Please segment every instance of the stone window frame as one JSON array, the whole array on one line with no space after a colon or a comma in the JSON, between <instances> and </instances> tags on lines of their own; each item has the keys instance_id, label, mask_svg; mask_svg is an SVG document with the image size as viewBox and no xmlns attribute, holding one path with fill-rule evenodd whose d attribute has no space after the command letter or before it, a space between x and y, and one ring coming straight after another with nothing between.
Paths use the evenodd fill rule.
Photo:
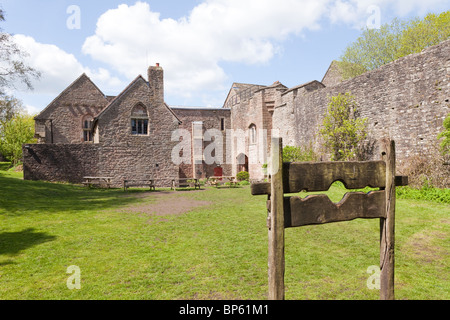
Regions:
<instances>
[{"instance_id":1,"label":"stone window frame","mask_svg":"<svg viewBox=\"0 0 450 320\"><path fill-rule=\"evenodd\" d=\"M130 132L132 136L148 136L150 131L148 111L146 106L141 103L137 103L132 107L130 115ZM142 109L140 110L144 112L136 112L137 109Z\"/></svg>"},{"instance_id":2,"label":"stone window frame","mask_svg":"<svg viewBox=\"0 0 450 320\"><path fill-rule=\"evenodd\" d=\"M82 141L86 143L92 143L93 141L93 133L92 128L94 117L90 114L86 114L82 117L81 121L82 133Z\"/></svg>"},{"instance_id":3,"label":"stone window frame","mask_svg":"<svg viewBox=\"0 0 450 320\"><path fill-rule=\"evenodd\" d=\"M252 145L256 144L257 142L257 133L256 126L253 122L248 128L249 132L249 144Z\"/></svg>"}]
</instances>

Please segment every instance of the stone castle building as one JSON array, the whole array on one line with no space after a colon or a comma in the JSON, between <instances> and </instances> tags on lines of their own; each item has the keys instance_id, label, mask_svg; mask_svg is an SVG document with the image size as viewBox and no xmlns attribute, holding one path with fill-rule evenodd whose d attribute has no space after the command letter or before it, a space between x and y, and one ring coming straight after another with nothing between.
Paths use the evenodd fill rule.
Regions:
<instances>
[{"instance_id":1,"label":"stone castle building","mask_svg":"<svg viewBox=\"0 0 450 320\"><path fill-rule=\"evenodd\" d=\"M218 108L171 107L164 102L164 70L158 65L149 67L146 79L139 75L118 96L107 96L83 73L35 118L35 127L38 143L24 146L24 178L79 183L84 176L108 176L113 178L113 185L121 187L123 179L158 179L160 185L169 185L171 180L178 177L191 177L204 178L215 175L235 175L240 171L249 171L251 179L263 179L271 134L282 137L284 145L309 146L319 150L321 144L318 133L330 97L342 93L350 92L356 99L361 117L368 119L369 143L376 150L378 138L388 136L395 140L399 165L413 155L433 156L432 146L442 128L443 120L450 111L450 39L420 53L407 56L350 80L342 81L334 61L321 81L315 80L290 88L277 81L270 85L233 83L223 106ZM213 140L216 149L208 149ZM213 162L204 155L213 156Z\"/></svg>"}]
</instances>

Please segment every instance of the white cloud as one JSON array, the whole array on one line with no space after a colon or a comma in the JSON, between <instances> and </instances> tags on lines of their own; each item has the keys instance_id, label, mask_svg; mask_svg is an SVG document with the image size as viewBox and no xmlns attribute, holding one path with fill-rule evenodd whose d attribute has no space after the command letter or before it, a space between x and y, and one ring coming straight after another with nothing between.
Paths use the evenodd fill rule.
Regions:
<instances>
[{"instance_id":1,"label":"white cloud","mask_svg":"<svg viewBox=\"0 0 450 320\"><path fill-rule=\"evenodd\" d=\"M368 9L374 6L380 7L382 24L388 22L386 16L402 18L412 14L413 15L423 15L431 11L440 10L448 10L449 2L448 0L432 0L428 1L420 0L399 0L395 1L385 0L336 0L330 2L328 8L328 17L332 23L344 23L359 29L365 26L372 13Z\"/></svg>"},{"instance_id":2,"label":"white cloud","mask_svg":"<svg viewBox=\"0 0 450 320\"><path fill-rule=\"evenodd\" d=\"M117 78L112 76L106 69L100 68L97 70L92 70L82 65L73 54L68 53L56 46L51 44L43 44L36 41L32 37L19 34L13 36L14 41L29 55L26 58L26 63L41 72L41 78L37 81L33 81L34 92L41 94L48 94L57 95L84 72L102 89L102 86L108 88L112 87L117 89L122 88L124 84Z\"/></svg>"},{"instance_id":3,"label":"white cloud","mask_svg":"<svg viewBox=\"0 0 450 320\"><path fill-rule=\"evenodd\" d=\"M324 22L341 23L359 28L365 25L370 15L368 8L372 6L379 6L382 14L391 13L401 17L411 14L423 14L432 9L441 8L446 9L447 0L401 0L397 1L379 0L280 0L275 2L268 0L204 0L186 16L180 19L162 19L158 12L154 12L148 3L138 2L133 5L123 4L102 14L98 19L95 34L86 39L81 50L93 59L108 64L109 70L102 68L92 69L85 66L73 55L52 44L39 43L31 37L23 35L14 35L15 41L29 53L28 64L42 72L42 77L35 85L35 93L55 96L82 73L87 73L103 92L118 93L128 84L113 76L113 73L126 77L129 82L139 74L145 75L147 67L159 62L165 70L165 88L168 95L188 101L193 97L199 97L203 101L222 102L213 98L217 92L222 93L228 89L229 81L227 74L220 64L224 62L234 62L244 64L267 64L275 56L283 51L283 45L286 40L295 36L302 36L306 30L318 30Z\"/></svg>"},{"instance_id":4,"label":"white cloud","mask_svg":"<svg viewBox=\"0 0 450 320\"><path fill-rule=\"evenodd\" d=\"M39 114L39 113L42 109L43 108L39 108L32 105L27 105L29 104L25 105L25 109L27 112L27 114L31 115L35 115Z\"/></svg>"},{"instance_id":5,"label":"white cloud","mask_svg":"<svg viewBox=\"0 0 450 320\"><path fill-rule=\"evenodd\" d=\"M282 51L282 44L288 37L301 35L306 30L317 30L326 18L332 23L343 23L359 29L366 25L371 16L369 8L380 7L379 12L394 12L401 17L412 12L423 11L446 3L449 0L411 0L390 1L386 0L280 0L275 2L270 0L205 0L194 8L189 15L178 20L161 18L159 12L154 12L148 3L140 2L130 6L123 4L104 13L98 20L95 34L87 38L83 46L83 53L90 55L93 59L106 63L130 80L138 74L144 74L148 64L160 63L165 70L165 84L167 93L181 97L189 98L192 94L213 90L224 90L224 84L228 77L220 65L221 62L234 62L248 64L265 64Z\"/></svg>"},{"instance_id":6,"label":"white cloud","mask_svg":"<svg viewBox=\"0 0 450 320\"><path fill-rule=\"evenodd\" d=\"M292 34L298 34L307 29L314 29L319 27L318 21L323 14L328 0L312 1L286 0L273 1L251 0L208 0L195 7L188 16L178 20L168 19L161 19L159 13L152 11L149 4L141 2L131 6L121 5L104 13L98 20L95 35L87 38L83 46L83 52L95 59L106 63L130 79L146 71L147 63L153 64L159 62L165 70L166 93L187 97L194 92L209 90L224 90L224 83L227 78L225 71L220 66L220 62L237 62L249 64L266 63L280 51L280 43Z\"/></svg>"}]
</instances>

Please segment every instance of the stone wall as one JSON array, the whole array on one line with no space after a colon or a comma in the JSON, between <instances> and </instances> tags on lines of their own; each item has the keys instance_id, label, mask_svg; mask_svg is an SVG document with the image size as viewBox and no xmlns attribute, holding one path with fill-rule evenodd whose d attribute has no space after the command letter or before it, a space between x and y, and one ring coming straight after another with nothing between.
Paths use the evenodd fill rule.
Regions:
<instances>
[{"instance_id":1,"label":"stone wall","mask_svg":"<svg viewBox=\"0 0 450 320\"><path fill-rule=\"evenodd\" d=\"M157 179L156 186L169 187L172 180L178 176L178 167L172 164L167 158L167 154L162 152L161 148L136 144L131 146L122 145L116 146L97 144L31 144L23 146L23 167L25 180L39 180L61 182L82 183L84 176L112 177L112 187L122 187L124 179L135 179L140 180L152 178Z\"/></svg>"},{"instance_id":2,"label":"stone wall","mask_svg":"<svg viewBox=\"0 0 450 320\"><path fill-rule=\"evenodd\" d=\"M336 73L336 64L332 64L324 77L323 82L313 81L288 89L277 81L269 87L234 83L222 109L209 109L169 108L164 102L163 70L158 66L148 68L149 82L139 76L120 94L112 100L104 96L87 76L83 75L57 97L36 119L36 132L45 132L45 137L40 138L41 145L30 145L28 149L24 149L24 179L36 179L79 183L84 175L113 176L115 186L121 186L123 179L140 179L153 177L160 180L160 185L168 185L174 177L197 177L202 178L213 175L216 164L210 165L174 164L171 158L173 149L179 142L172 141L172 133L178 128L185 129L192 133L192 122L203 121L203 130L214 128L226 132L223 149L232 151L224 155L223 175L235 175L244 167L249 171L251 179L264 179L263 164L267 162L268 142L272 133L282 137L284 145L312 146L318 151L322 148L318 133L330 96L348 92L354 95L359 106L359 117L367 118L369 135L367 145L372 148L372 154L378 154L377 139L387 136L396 141L396 150L399 167L408 158L415 155L433 157L433 149L438 133L443 130L442 122L450 111L450 39L421 53L408 56L352 79L341 82ZM136 104L141 104L147 112L149 123L149 132L145 135L132 135L131 130L131 111ZM94 129L96 143L82 143L82 117L87 114L97 116ZM255 125L258 133L256 143L250 143L248 134L250 125ZM238 163L246 158L247 163ZM204 141L204 148L210 143ZM220 127L224 118L224 128Z\"/></svg>"},{"instance_id":3,"label":"stone wall","mask_svg":"<svg viewBox=\"0 0 450 320\"><path fill-rule=\"evenodd\" d=\"M275 107L281 103L281 95L287 88L277 81L268 87L259 86L258 90L252 93L251 97L246 100L242 99L231 107L231 127L234 131L235 135L231 140L232 144L232 171L233 175L244 169L243 164L245 156L248 163L246 166L251 178L255 180L260 180L264 178L264 174L263 166L267 161L269 149L269 140L272 133L272 128L273 122L272 115ZM257 135L255 143L251 143L249 139L249 127L255 125Z\"/></svg>"},{"instance_id":4,"label":"stone wall","mask_svg":"<svg viewBox=\"0 0 450 320\"><path fill-rule=\"evenodd\" d=\"M92 144L29 144L23 146L23 168L25 180L34 180L55 181L75 183L81 183L83 176L98 175L99 156L100 146Z\"/></svg>"},{"instance_id":5,"label":"stone wall","mask_svg":"<svg viewBox=\"0 0 450 320\"><path fill-rule=\"evenodd\" d=\"M450 40L429 48L420 53L408 56L352 79L328 87L318 88L314 91L299 92L295 95L288 93L284 94L283 99L284 104L275 109L273 123L275 128L279 128L285 144L307 146L311 143L319 150L318 130L323 118L330 97L342 93L349 92L356 97L361 117L368 118L369 143L377 141L381 137L388 136L396 141L396 153L399 164L412 155L419 155L433 156L431 147L436 141L437 134L443 130L442 124L445 117L450 111ZM375 143L373 153L378 151Z\"/></svg>"},{"instance_id":6,"label":"stone wall","mask_svg":"<svg viewBox=\"0 0 450 320\"><path fill-rule=\"evenodd\" d=\"M298 145L298 141L299 131L302 131L302 134L305 134L304 131L310 131L309 127L305 125L299 125L296 113L309 112L309 110L298 111L298 104L297 99L317 90L324 88L325 86L321 83L317 81L313 81L291 88L282 93L280 97L281 103L276 106L273 115L273 128L277 130L279 136L283 137L283 144L293 146Z\"/></svg>"},{"instance_id":7,"label":"stone wall","mask_svg":"<svg viewBox=\"0 0 450 320\"><path fill-rule=\"evenodd\" d=\"M227 131L231 128L230 109L222 108L218 109L214 108L182 108L172 107L172 109L178 117L182 123L179 128L188 131L193 139L192 126L193 122L200 121L202 122L203 132L210 129L215 129L219 131L222 136L222 156L220 156L218 148L214 152L212 155L219 158L217 163L208 164L204 162L200 164L194 164L192 145L191 146L191 159L185 163L180 164L179 169L179 173L180 177L189 177L204 178L214 176L214 169L217 167L222 167L222 176L232 176L231 165L228 160L229 156L227 153L228 148L226 135ZM210 145L212 141L203 141L203 149ZM219 141L216 145L220 145Z\"/></svg>"}]
</instances>

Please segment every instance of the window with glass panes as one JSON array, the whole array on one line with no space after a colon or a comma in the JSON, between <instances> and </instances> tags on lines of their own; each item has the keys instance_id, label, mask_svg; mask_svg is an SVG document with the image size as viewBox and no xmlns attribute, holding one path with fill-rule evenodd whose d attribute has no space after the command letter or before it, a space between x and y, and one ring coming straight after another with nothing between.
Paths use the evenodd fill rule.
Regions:
<instances>
[{"instance_id":1,"label":"window with glass panes","mask_svg":"<svg viewBox=\"0 0 450 320\"><path fill-rule=\"evenodd\" d=\"M143 105L138 105L133 108L131 116L131 133L134 135L148 135L149 129L149 121L146 109Z\"/></svg>"}]
</instances>

